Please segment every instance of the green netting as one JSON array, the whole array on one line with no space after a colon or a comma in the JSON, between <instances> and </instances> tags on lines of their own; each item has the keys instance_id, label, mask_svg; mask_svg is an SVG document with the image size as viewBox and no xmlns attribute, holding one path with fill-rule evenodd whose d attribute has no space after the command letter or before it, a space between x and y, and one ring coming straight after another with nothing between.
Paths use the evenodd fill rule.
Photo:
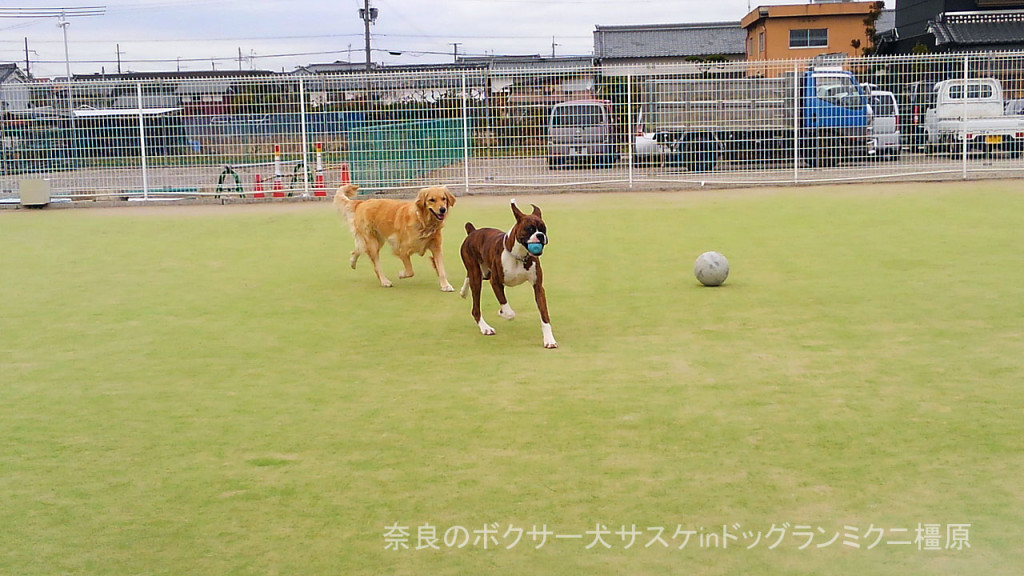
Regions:
<instances>
[{"instance_id":1,"label":"green netting","mask_svg":"<svg viewBox=\"0 0 1024 576\"><path fill-rule=\"evenodd\" d=\"M422 180L425 175L434 170L463 160L465 150L463 121L459 119L432 120L388 123L353 129L348 132L349 162L353 182L367 189L393 187Z\"/></svg>"}]
</instances>

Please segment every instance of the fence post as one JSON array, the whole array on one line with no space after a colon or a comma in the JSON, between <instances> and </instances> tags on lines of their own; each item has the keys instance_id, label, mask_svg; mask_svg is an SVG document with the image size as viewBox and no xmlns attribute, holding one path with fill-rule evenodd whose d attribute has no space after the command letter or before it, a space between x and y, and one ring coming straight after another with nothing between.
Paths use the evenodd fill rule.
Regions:
<instances>
[{"instance_id":1,"label":"fence post","mask_svg":"<svg viewBox=\"0 0 1024 576\"><path fill-rule=\"evenodd\" d=\"M967 119L968 94L969 64L969 57L966 53L963 58L963 77L962 100L963 106L961 126L962 151L962 180L968 180L968 146L967 135L965 130Z\"/></svg>"},{"instance_id":2,"label":"fence post","mask_svg":"<svg viewBox=\"0 0 1024 576\"><path fill-rule=\"evenodd\" d=\"M468 96L466 80L466 73L461 74L462 94L462 117L463 139L464 182L465 192L468 196L469 190L469 149L468 138L469 134L468 129Z\"/></svg>"},{"instance_id":3,"label":"fence post","mask_svg":"<svg viewBox=\"0 0 1024 576\"><path fill-rule=\"evenodd\" d=\"M793 177L794 183L799 183L800 140L799 142L800 134L799 120L800 116L799 69L799 62L794 61L793 68L793 92L794 96L793 101L793 132L794 136L793 141Z\"/></svg>"},{"instance_id":4,"label":"fence post","mask_svg":"<svg viewBox=\"0 0 1024 576\"><path fill-rule=\"evenodd\" d=\"M628 179L629 189L633 189L634 185L633 175L634 165L635 143L636 136L633 131L636 124L634 120L634 111L632 87L633 76L632 73L627 73L627 108L625 132L627 141Z\"/></svg>"},{"instance_id":5,"label":"fence post","mask_svg":"<svg viewBox=\"0 0 1024 576\"><path fill-rule=\"evenodd\" d=\"M142 82L136 82L138 111L139 140L142 172L143 199L149 201L148 192L149 188L148 183L148 174L147 155L143 109L143 99Z\"/></svg>"},{"instance_id":6,"label":"fence post","mask_svg":"<svg viewBox=\"0 0 1024 576\"><path fill-rule=\"evenodd\" d=\"M299 79L300 111L302 148L303 196L309 196L309 180L308 176L309 172L308 155L309 143L308 139L307 126L306 96L304 86L304 80L300 75Z\"/></svg>"}]
</instances>

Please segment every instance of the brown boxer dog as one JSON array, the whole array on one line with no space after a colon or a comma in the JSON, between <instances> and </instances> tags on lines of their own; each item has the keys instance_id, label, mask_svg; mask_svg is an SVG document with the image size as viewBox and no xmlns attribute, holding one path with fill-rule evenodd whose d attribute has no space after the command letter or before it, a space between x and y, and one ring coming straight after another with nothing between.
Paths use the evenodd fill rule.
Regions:
<instances>
[{"instance_id":1,"label":"brown boxer dog","mask_svg":"<svg viewBox=\"0 0 1024 576\"><path fill-rule=\"evenodd\" d=\"M513 287L528 281L533 287L536 303L540 314L544 348L557 348L557 343L552 333L543 283L543 276L539 257L548 241L541 210L534 204L532 214L524 214L512 199L511 207L516 223L508 233L492 228L476 229L472 223L466 223L467 236L461 246L461 255L467 271L467 277L460 291L461 297L466 298L467 288L472 288L473 302L472 315L483 335L495 335L495 330L484 321L481 314L480 301L483 280L488 279L500 305L499 316L507 320L515 319L515 313L508 304L504 291L506 287Z\"/></svg>"}]
</instances>

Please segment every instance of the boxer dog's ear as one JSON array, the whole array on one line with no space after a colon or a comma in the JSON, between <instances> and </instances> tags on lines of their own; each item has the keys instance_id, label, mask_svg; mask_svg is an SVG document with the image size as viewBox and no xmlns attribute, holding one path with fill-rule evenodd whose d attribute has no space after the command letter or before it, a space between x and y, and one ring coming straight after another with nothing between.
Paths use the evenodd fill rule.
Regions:
<instances>
[{"instance_id":1,"label":"boxer dog's ear","mask_svg":"<svg viewBox=\"0 0 1024 576\"><path fill-rule=\"evenodd\" d=\"M523 218L524 214L518 207L514 198L511 201L511 208L517 222Z\"/></svg>"},{"instance_id":2,"label":"boxer dog's ear","mask_svg":"<svg viewBox=\"0 0 1024 576\"><path fill-rule=\"evenodd\" d=\"M533 208L532 215L539 217L539 218L542 217L542 213L540 209L540 208L535 205L531 204L532 208Z\"/></svg>"}]
</instances>

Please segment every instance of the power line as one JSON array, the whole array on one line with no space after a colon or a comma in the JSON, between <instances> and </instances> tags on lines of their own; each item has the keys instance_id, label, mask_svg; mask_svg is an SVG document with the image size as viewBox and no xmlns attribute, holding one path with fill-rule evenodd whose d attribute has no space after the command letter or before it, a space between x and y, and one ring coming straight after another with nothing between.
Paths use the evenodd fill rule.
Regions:
<instances>
[{"instance_id":1,"label":"power line","mask_svg":"<svg viewBox=\"0 0 1024 576\"><path fill-rule=\"evenodd\" d=\"M77 17L100 16L105 14L106 6L84 6L82 7L35 8L0 8L0 18L32 18L36 19L62 16L67 17Z\"/></svg>"},{"instance_id":2,"label":"power line","mask_svg":"<svg viewBox=\"0 0 1024 576\"><path fill-rule=\"evenodd\" d=\"M187 62L206 62L215 61L220 62L237 61L237 55L229 56L195 57L153 58L122 59L121 64L145 64ZM348 50L300 52L255 55L247 58L258 60L265 59L288 58L302 56L340 55ZM412 50L393 50L373 48L372 52L383 54L401 53L407 55L431 55L450 56L452 52L438 51ZM71 60L75 64L96 64L115 63L116 59L83 59ZM63 63L64 60L36 59L32 61L37 64L54 64ZM487 54L464 53L463 56L483 56Z\"/></svg>"},{"instance_id":3,"label":"power line","mask_svg":"<svg viewBox=\"0 0 1024 576\"><path fill-rule=\"evenodd\" d=\"M198 41L209 42L243 42L291 40L324 40L363 37L361 33L351 34L302 35L280 36L242 37L166 39L148 39L119 38L115 40L124 43L171 44L192 44ZM458 40L475 39L500 40L549 40L551 35L517 35L511 36L489 35L469 35L461 34L457 36L448 35L406 34L384 34L371 34L371 38L378 40L387 39L405 40L430 39L442 40L454 38ZM75 44L107 44L116 41L110 38L101 40L77 39ZM564 39L586 40L593 37L589 35L559 35L558 37ZM52 44L61 44L60 40L34 40L33 44L41 45ZM0 39L0 45L7 44L20 45L21 41Z\"/></svg>"}]
</instances>

